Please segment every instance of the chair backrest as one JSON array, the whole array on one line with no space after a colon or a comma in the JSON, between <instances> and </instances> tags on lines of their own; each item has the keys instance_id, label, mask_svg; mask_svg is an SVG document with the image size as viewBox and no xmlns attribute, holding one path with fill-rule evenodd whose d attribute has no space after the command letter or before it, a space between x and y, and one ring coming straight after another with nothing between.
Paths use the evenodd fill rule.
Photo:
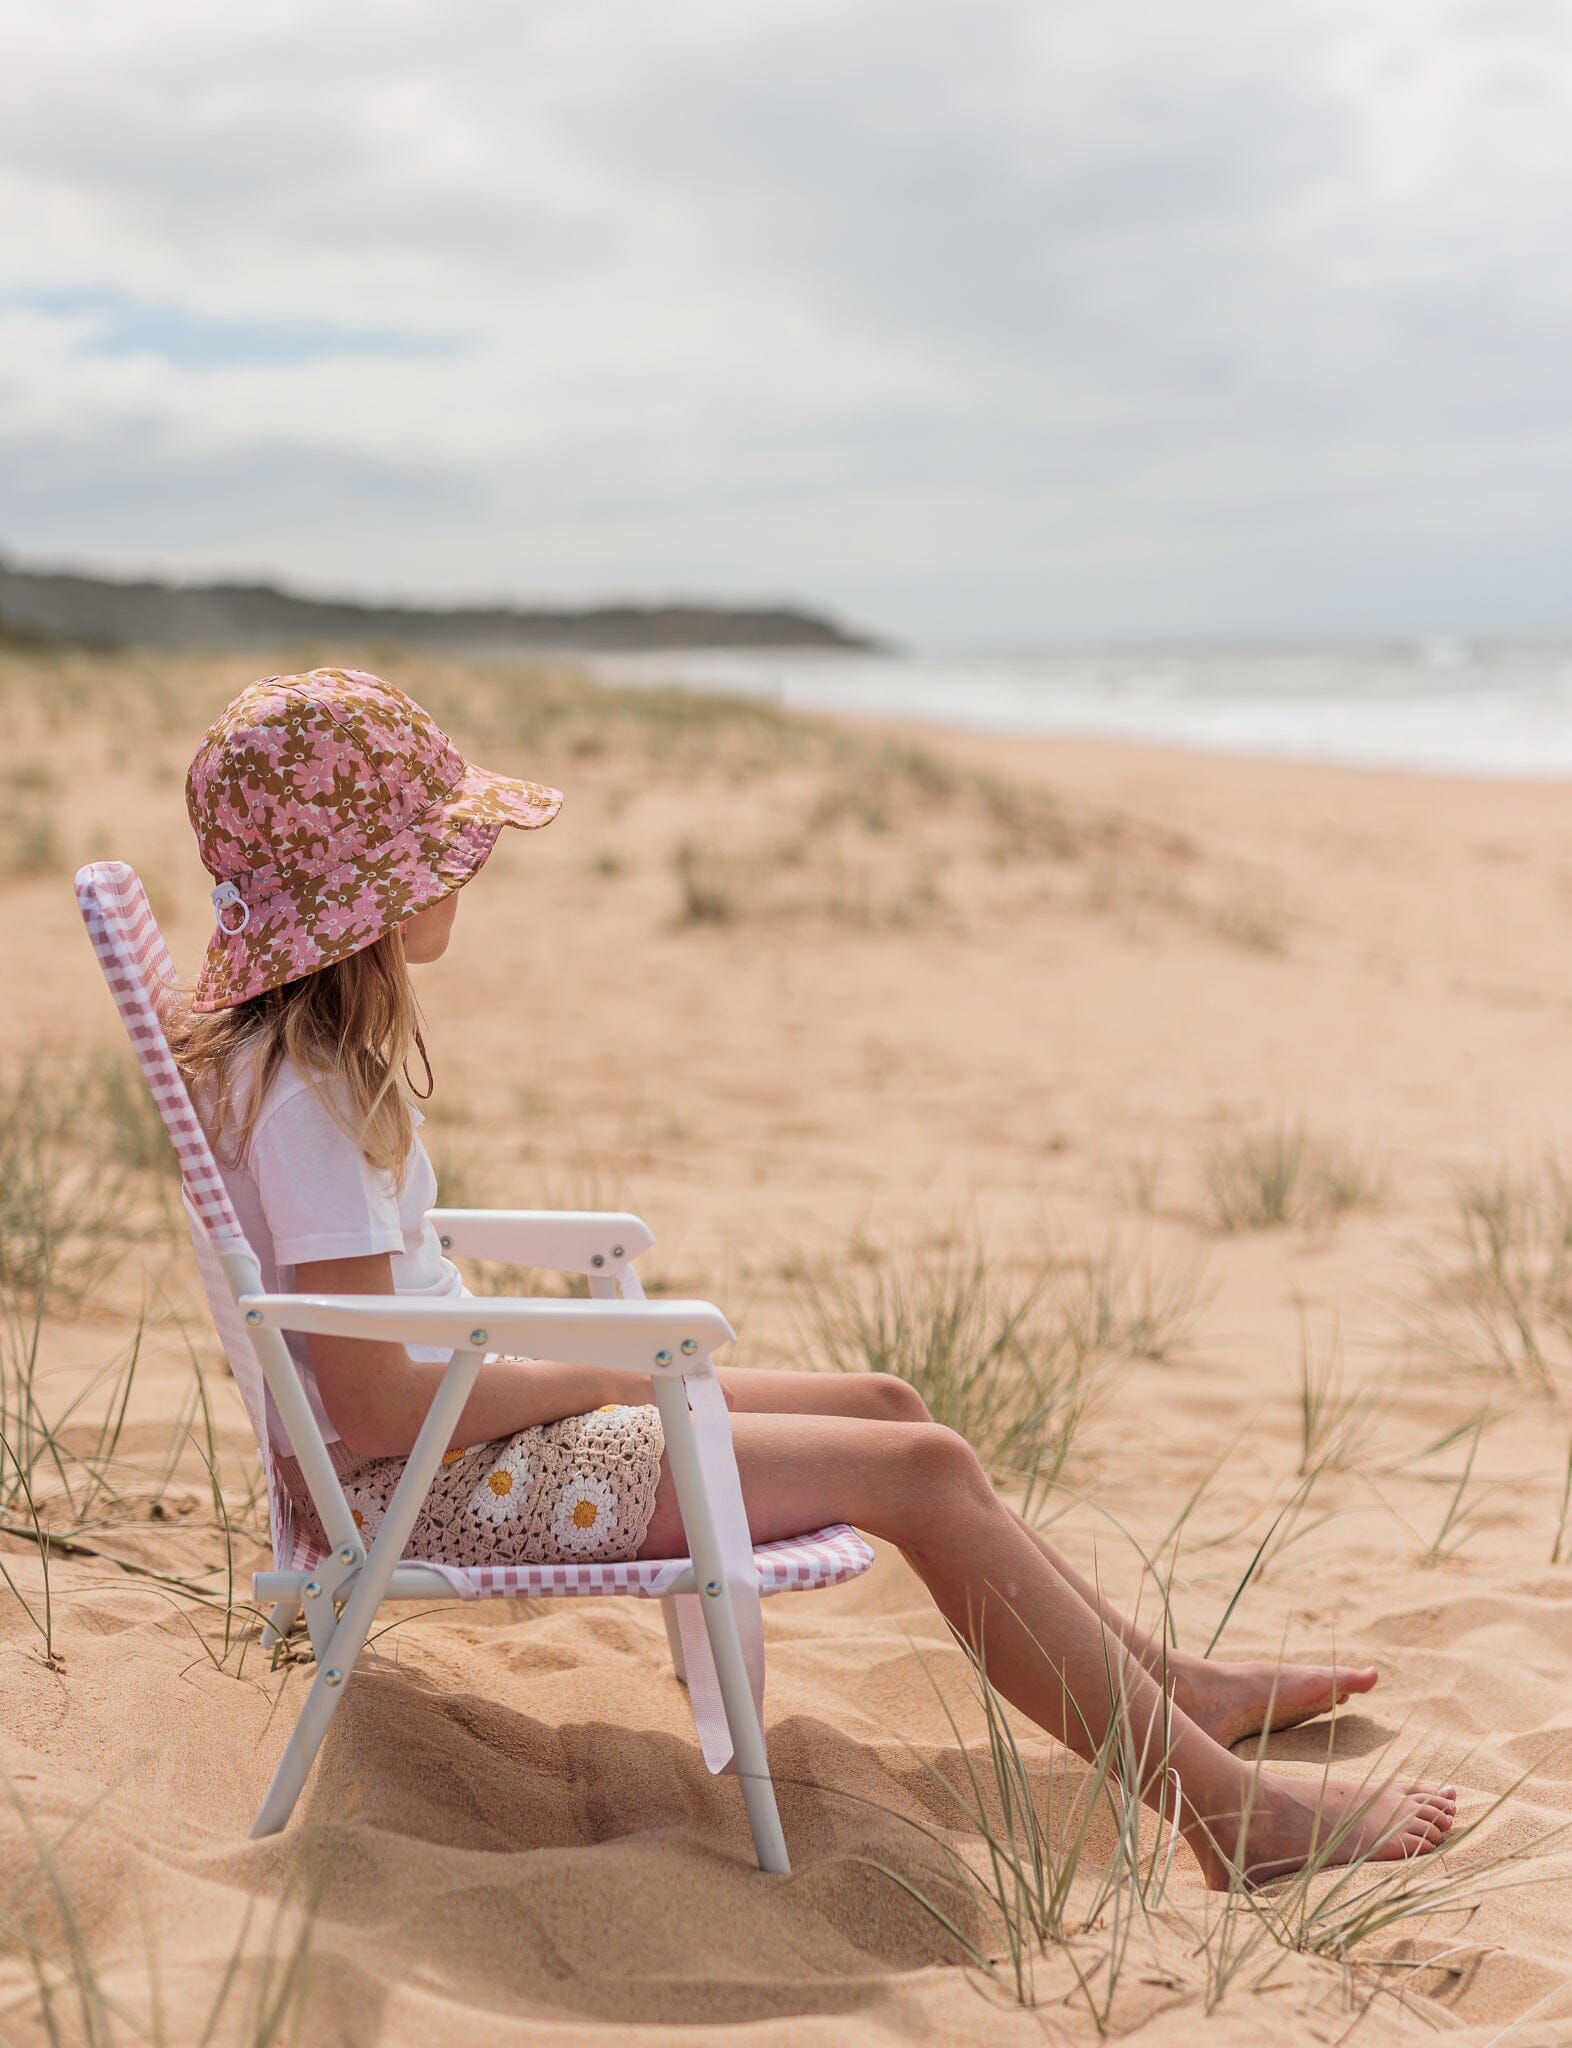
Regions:
<instances>
[{"instance_id":1,"label":"chair backrest","mask_svg":"<svg viewBox=\"0 0 1572 2048\"><path fill-rule=\"evenodd\" d=\"M257 1355L246 1333L218 1249L250 1249L166 1036L162 1014L178 992L178 978L140 880L125 862L99 862L83 867L74 878L77 898L93 947L179 1163L187 1216L210 1311L267 1466L276 1538L285 1508L274 1470L265 1385Z\"/></svg>"}]
</instances>

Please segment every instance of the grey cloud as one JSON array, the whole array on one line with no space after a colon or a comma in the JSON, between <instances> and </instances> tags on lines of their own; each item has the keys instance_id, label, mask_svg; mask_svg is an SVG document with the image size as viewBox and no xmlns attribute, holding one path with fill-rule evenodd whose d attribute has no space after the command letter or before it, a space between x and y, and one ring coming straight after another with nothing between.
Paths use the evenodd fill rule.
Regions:
<instances>
[{"instance_id":1,"label":"grey cloud","mask_svg":"<svg viewBox=\"0 0 1572 2048\"><path fill-rule=\"evenodd\" d=\"M248 15L151 0L135 16L100 8L98 63L56 22L0 90L0 289L112 287L234 319L312 320L465 336L465 356L378 382L312 383L82 385L101 437L8 493L8 542L22 550L70 527L115 556L218 569L239 561L368 586L589 597L606 588L815 595L898 630L1017 639L1058 630L1472 623L1545 613L1559 598L1572 461L1560 423L1572 295L1561 253L1572 131L1564 6L1507 0L1301 0L1254 10L1227 1L1036 0L664 0L664 4L282 7ZM336 526L291 509L284 465L313 481L342 465L367 517ZM50 412L42 379L87 376L36 351L0 374L0 416ZM203 458L201 434L252 407L249 453Z\"/></svg>"}]
</instances>

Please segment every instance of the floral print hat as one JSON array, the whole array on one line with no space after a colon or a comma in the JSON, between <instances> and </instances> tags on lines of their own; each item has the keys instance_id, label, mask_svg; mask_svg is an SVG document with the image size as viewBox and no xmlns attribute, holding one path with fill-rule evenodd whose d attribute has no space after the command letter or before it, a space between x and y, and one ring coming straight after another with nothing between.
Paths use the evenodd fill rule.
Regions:
<instances>
[{"instance_id":1,"label":"floral print hat","mask_svg":"<svg viewBox=\"0 0 1572 2048\"><path fill-rule=\"evenodd\" d=\"M528 829L550 824L564 800L557 790L470 767L428 713L397 688L366 672L328 668L255 682L236 697L205 734L186 779L187 806L204 865L216 883L212 895L217 924L195 987L194 1008L205 1013L227 1008L360 951L422 909L464 885L485 862L505 824Z\"/></svg>"}]
</instances>

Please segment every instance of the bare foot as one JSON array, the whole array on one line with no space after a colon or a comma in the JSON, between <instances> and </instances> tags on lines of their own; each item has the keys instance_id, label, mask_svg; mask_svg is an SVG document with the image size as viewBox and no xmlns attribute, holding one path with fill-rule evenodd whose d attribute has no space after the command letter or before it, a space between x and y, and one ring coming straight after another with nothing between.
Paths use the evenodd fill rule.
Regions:
<instances>
[{"instance_id":1,"label":"bare foot","mask_svg":"<svg viewBox=\"0 0 1572 2048\"><path fill-rule=\"evenodd\" d=\"M1380 1787L1347 1780L1299 1781L1275 1774L1258 1778L1246 1824L1238 1813L1213 1819L1192 1818L1183 1829L1212 1889L1226 1890L1235 1871L1253 1885L1296 1872L1313 1860L1319 1868L1362 1860L1401 1860L1432 1853L1453 1826L1456 1812L1456 1790L1395 1782Z\"/></svg>"},{"instance_id":2,"label":"bare foot","mask_svg":"<svg viewBox=\"0 0 1572 2048\"><path fill-rule=\"evenodd\" d=\"M1299 1724L1375 1687L1378 1674L1374 1668L1279 1665L1267 1662L1217 1664L1190 1657L1176 1671L1172 1688L1175 1705L1225 1749L1268 1728L1279 1730Z\"/></svg>"}]
</instances>

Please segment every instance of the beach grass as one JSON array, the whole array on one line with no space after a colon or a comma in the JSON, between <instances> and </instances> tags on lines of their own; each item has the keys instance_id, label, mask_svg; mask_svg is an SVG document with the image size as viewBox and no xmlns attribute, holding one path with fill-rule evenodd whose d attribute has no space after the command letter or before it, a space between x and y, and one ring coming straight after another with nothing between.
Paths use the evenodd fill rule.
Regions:
<instances>
[{"instance_id":1,"label":"beach grass","mask_svg":"<svg viewBox=\"0 0 1572 2048\"><path fill-rule=\"evenodd\" d=\"M1203 1151L1201 1164L1209 1221L1222 1234L1282 1228L1294 1224L1327 1225L1353 1209L1374 1206L1383 1196L1383 1178L1372 1157L1347 1145L1313 1137L1301 1122L1285 1121L1259 1128L1231 1130L1212 1139Z\"/></svg>"},{"instance_id":2,"label":"beach grass","mask_svg":"<svg viewBox=\"0 0 1572 2048\"><path fill-rule=\"evenodd\" d=\"M1006 1273L976 1235L963 1234L936 1251L906 1250L806 1271L799 1299L799 1319L810 1355L836 1371L892 1373L915 1387L935 1420L963 1434L998 1481L1024 1487L1023 1512L1031 1515L1064 1470L1083 1422L1104 1397L1120 1364L1134 1357L1162 1358L1183 1341L1195 1312L1200 1273L1189 1267L1164 1271L1113 1243L1090 1259L1042 1261L1020 1278Z\"/></svg>"},{"instance_id":3,"label":"beach grass","mask_svg":"<svg viewBox=\"0 0 1572 2048\"><path fill-rule=\"evenodd\" d=\"M1344 1349L1340 1322L1335 1317L1329 1330L1318 1338L1307 1315L1300 1313L1297 1377L1300 1477L1317 1470L1345 1468L1356 1464L1392 1400L1390 1391L1377 1383L1349 1389L1345 1383Z\"/></svg>"},{"instance_id":4,"label":"beach grass","mask_svg":"<svg viewBox=\"0 0 1572 2048\"><path fill-rule=\"evenodd\" d=\"M91 1124L94 1068L48 1049L36 1049L0 1075L0 1286L20 1286L37 1294L47 1286L58 1304L79 1304L103 1288L145 1230L136 1178L117 1139L106 1147Z\"/></svg>"},{"instance_id":5,"label":"beach grass","mask_svg":"<svg viewBox=\"0 0 1572 2048\"><path fill-rule=\"evenodd\" d=\"M1502 1166L1462 1175L1455 1184L1450 1236L1441 1254L1429 1263L1427 1294L1412 1316L1415 1338L1426 1351L1462 1369L1485 1372L1522 1387L1550 1394L1565 1384L1572 1357L1572 1181L1557 1158L1544 1158L1521 1170Z\"/></svg>"},{"instance_id":6,"label":"beach grass","mask_svg":"<svg viewBox=\"0 0 1572 2048\"><path fill-rule=\"evenodd\" d=\"M75 1820L53 1830L31 1810L14 1781L5 1781L5 1804L27 1859L12 1859L0 1899L0 1966L9 1961L23 1982L6 1999L7 2034L19 2023L48 2048L118 2048L131 2041L151 2048L291 2048L307 2038L314 1948L338 1843L331 1831L316 1823L292 1851L275 1897L268 1907L249 1897L231 1947L212 1972L214 1980L204 2013L172 2021L164 1997L164 1977L177 1962L164 1937L143 1922L141 1954L105 1954L105 1936L79 1898L71 1866L84 1852Z\"/></svg>"},{"instance_id":7,"label":"beach grass","mask_svg":"<svg viewBox=\"0 0 1572 2048\"><path fill-rule=\"evenodd\" d=\"M1039 1965L1050 1952L1069 1964L1069 1999L1084 2006L1099 2036L1108 2031L1134 1933L1162 1910L1177 1848L1177 1787L1155 1828L1145 1825L1137 1787L1154 1781L1171 1787L1166 1726L1154 1740L1137 1734L1125 1686L1115 1674L1124 1668L1120 1645L1107 1644L1113 1707L1104 1736L1087 1742L1091 1756L1085 1769L1034 1766L987 1671L982 1648L957 1633L973 1701L985 1729L979 1756L931 1668L928 1674L952 1735L959 1770L939 1769L924 1756L918 1759L937 1796L941 1829L900 1816L939 1846L979 1909L980 1928L972 1933L910 1877L886 1864L873 1865L923 1908L953 1941L958 1955L1022 2007L1039 2004ZM1056 2004L1066 1995L1056 1982Z\"/></svg>"},{"instance_id":8,"label":"beach grass","mask_svg":"<svg viewBox=\"0 0 1572 2048\"><path fill-rule=\"evenodd\" d=\"M1442 1852L1410 1862L1348 1852L1349 1842L1388 1783L1439 1774L1430 1759L1389 1750L1367 1760L1359 1773L1363 1794L1334 1821L1320 1819L1337 1747L1337 1717L1329 1719L1315 1805L1315 1848L1302 1869L1263 1888L1247 1880L1254 1795L1248 1796L1227 1888L1196 1913L1172 1888L1180 1814L1169 1727L1137 1733L1120 1644L1105 1641L1112 1713L1083 1766L1043 1763L1023 1742L976 1646L957 1635L971 1696L984 1724L980 1743L965 1729L930 1671L954 1740L958 1773L918 1759L937 1789L945 1829L904 1818L940 1847L978 1907L981 1928L963 1929L953 1909L886 1863L875 1866L928 1913L954 1944L956 1956L1020 2006L1081 2007L1099 2037L1120 2033L1119 1996L1132 1965L1149 1973L1162 1953L1161 1979L1173 1993L1190 1993L1209 2015L1238 1990L1267 1991L1291 1956L1305 1957L1330 1970L1345 2006L1374 2005L1436 1962L1428 1953L1407 1954L1395 1938L1417 1921L1438 1917L1462 1936L1448 1956L1485 1953L1465 1936L1471 1909L1490 1894L1541 1880L1534 1862L1567 1831L1560 1826L1494 1850L1482 1846L1526 1778L1495 1797L1452 1831ZM1162 1788L1160 1812L1147 1812L1136 1792L1142 1784ZM1269 1758L1264 1734L1250 1759L1257 1781Z\"/></svg>"}]
</instances>

